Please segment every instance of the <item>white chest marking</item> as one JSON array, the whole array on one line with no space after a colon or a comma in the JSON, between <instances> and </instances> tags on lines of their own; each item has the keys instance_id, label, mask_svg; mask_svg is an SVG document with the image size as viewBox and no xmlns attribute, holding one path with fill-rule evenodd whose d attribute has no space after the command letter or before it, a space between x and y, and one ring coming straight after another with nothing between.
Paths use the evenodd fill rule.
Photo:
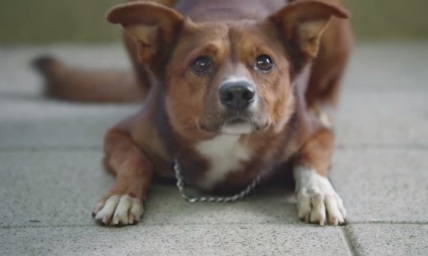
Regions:
<instances>
[{"instance_id":1,"label":"white chest marking","mask_svg":"<svg viewBox=\"0 0 428 256\"><path fill-rule=\"evenodd\" d=\"M250 155L246 148L244 147L238 142L240 136L228 135L220 135L211 140L204 141L196 145L197 151L209 161L211 167L205 175L204 179L199 182L199 185L206 189L210 189L219 182L225 179L227 175L239 169L241 161L249 160Z\"/></svg>"}]
</instances>

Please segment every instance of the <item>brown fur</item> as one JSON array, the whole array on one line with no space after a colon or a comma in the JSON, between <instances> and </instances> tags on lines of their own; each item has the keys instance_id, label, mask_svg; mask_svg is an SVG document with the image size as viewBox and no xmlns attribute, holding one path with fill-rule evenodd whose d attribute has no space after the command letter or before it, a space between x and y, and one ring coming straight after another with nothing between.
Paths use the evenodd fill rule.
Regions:
<instances>
[{"instance_id":1,"label":"brown fur","mask_svg":"<svg viewBox=\"0 0 428 256\"><path fill-rule=\"evenodd\" d=\"M125 29L124 41L133 62L139 84L119 89L119 84L108 83L107 87L123 96L138 87L142 88L141 93L129 95L129 101L145 97L145 106L141 111L110 130L105 139L105 165L117 177L115 186L103 200L112 195L129 194L143 201L154 171L162 176L171 176L171 164L174 158L179 159L186 183L202 190L197 183L213 163L198 153L195 148L198 143L216 137L227 115L218 102L218 89L223 79L232 73L249 77L257 87L260 107L253 115L255 131L241 136L239 143L249 151L250 159L242 163L241 169L231 174L209 192L230 193L241 189L262 172L281 171L285 163L311 166L323 176L327 175L333 149L333 136L331 130L323 125L314 114L336 104L340 80L344 71L351 45L349 22L333 17L346 18L348 13L332 0L314 1L301 0L293 1L283 8L287 1L279 0L217 0L213 1L193 0L178 0L173 10L150 1L136 1L115 7L108 15L109 22L121 24ZM57 63L43 69L56 91L53 96L77 100L88 100L85 89L79 93L66 88L58 82L59 77L71 71ZM215 73L198 76L189 71L189 65L196 57L210 55L215 60ZM254 59L261 54L267 54L273 58L275 69L268 75L262 74L252 67ZM75 75L71 80L61 79L67 83L75 83L75 79L91 79ZM120 100L101 96L90 99ZM167 6L172 6L173 1L168 1Z\"/></svg>"}]
</instances>

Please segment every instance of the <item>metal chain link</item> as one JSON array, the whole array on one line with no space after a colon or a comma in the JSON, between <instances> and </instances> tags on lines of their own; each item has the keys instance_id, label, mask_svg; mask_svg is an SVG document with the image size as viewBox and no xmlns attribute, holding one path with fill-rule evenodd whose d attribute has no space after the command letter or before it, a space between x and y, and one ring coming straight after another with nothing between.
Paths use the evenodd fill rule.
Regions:
<instances>
[{"instance_id":1,"label":"metal chain link","mask_svg":"<svg viewBox=\"0 0 428 256\"><path fill-rule=\"evenodd\" d=\"M191 203L202 202L233 202L241 199L251 193L259 184L261 179L261 175L258 175L245 189L238 193L232 196L223 197L207 196L191 196L186 193L185 185L181 173L181 169L177 159L174 159L174 168L177 181L177 186L179 190L182 197L187 201Z\"/></svg>"}]
</instances>

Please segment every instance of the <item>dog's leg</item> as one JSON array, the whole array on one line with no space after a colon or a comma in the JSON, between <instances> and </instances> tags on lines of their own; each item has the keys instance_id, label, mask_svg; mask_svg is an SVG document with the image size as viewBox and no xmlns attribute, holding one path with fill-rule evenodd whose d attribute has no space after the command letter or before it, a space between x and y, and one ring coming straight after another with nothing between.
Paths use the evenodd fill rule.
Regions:
<instances>
[{"instance_id":1,"label":"dog's leg","mask_svg":"<svg viewBox=\"0 0 428 256\"><path fill-rule=\"evenodd\" d=\"M143 212L143 207L142 202L144 202L148 188L150 184L153 173L153 167L151 163L148 159L133 142L129 136L124 132L113 129L107 133L105 140L105 154L104 163L108 171L116 176L115 184L112 188L99 203L96 207L93 213L94 218L102 225L112 225L119 226L135 224L140 220Z\"/></svg>"},{"instance_id":2,"label":"dog's leg","mask_svg":"<svg viewBox=\"0 0 428 256\"><path fill-rule=\"evenodd\" d=\"M323 129L310 139L299 152L296 158L293 172L296 183L297 204L298 212L298 217L306 222L317 223L323 226L325 223L337 225L345 222L346 213L341 199L335 191L327 177L333 149L333 135L329 129Z\"/></svg>"}]
</instances>

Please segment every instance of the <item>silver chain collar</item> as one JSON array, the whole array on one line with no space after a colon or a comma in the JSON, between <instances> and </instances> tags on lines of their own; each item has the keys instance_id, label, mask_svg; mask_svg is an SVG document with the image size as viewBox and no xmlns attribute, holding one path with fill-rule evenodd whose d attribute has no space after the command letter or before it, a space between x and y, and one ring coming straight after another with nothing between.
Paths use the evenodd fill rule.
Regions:
<instances>
[{"instance_id":1,"label":"silver chain collar","mask_svg":"<svg viewBox=\"0 0 428 256\"><path fill-rule=\"evenodd\" d=\"M191 203L202 202L233 202L241 199L249 194L254 191L254 190L259 184L261 179L261 175L259 175L244 189L240 192L232 196L221 197L211 196L196 196L187 194L183 178L181 172L181 168L179 164L177 158L174 161L174 168L177 181L177 186L179 190L182 197L187 201Z\"/></svg>"}]
</instances>

